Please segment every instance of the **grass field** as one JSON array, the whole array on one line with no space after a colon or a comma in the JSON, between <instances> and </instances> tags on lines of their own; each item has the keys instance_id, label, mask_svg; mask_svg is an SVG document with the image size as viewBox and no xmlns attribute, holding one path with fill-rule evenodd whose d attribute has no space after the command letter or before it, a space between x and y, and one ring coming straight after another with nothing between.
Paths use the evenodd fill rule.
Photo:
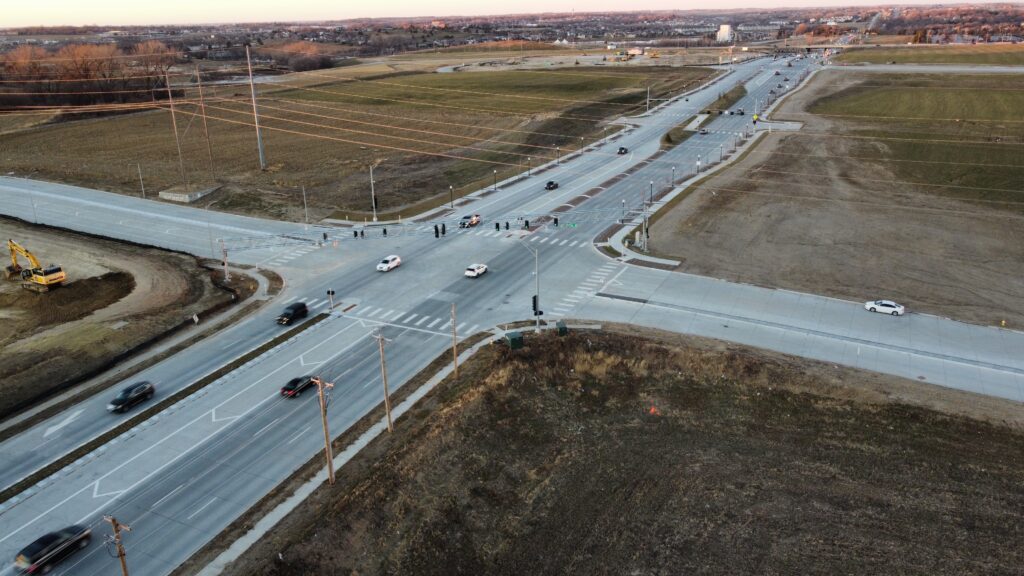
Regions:
<instances>
[{"instance_id":1,"label":"grass field","mask_svg":"<svg viewBox=\"0 0 1024 576\"><path fill-rule=\"evenodd\" d=\"M961 198L1024 203L1024 116L1024 91L1019 91L1020 77L1009 76L957 75L955 85L947 77L936 75L920 76L870 75L860 84L817 101L809 110L813 113L850 122L855 134L885 138L883 146L869 140L863 141L854 152L858 156L894 161L886 165L903 181L960 186L965 188L930 188L934 193ZM1009 209L1021 211L1024 204L1012 204Z\"/></svg>"},{"instance_id":2,"label":"grass field","mask_svg":"<svg viewBox=\"0 0 1024 576\"><path fill-rule=\"evenodd\" d=\"M838 62L854 63L863 62L879 64L894 62L900 64L975 64L998 65L1024 65L1024 45L998 44L996 45L934 45L874 48L851 48L833 59Z\"/></svg>"},{"instance_id":3,"label":"grass field","mask_svg":"<svg viewBox=\"0 0 1024 576\"><path fill-rule=\"evenodd\" d=\"M1024 470L1024 437L1017 426L991 423L1017 407L1004 401L982 420L939 412L957 400L956 393L913 382L698 339L625 330L618 332L571 332L567 337L527 335L525 348L511 352L504 344L485 347L396 422L394 433L377 437L338 472L336 485L323 485L224 572L228 576L293 576L315 574L539 575L582 574L913 574L1014 573L1024 560L1024 549L1011 543L1024 539L1024 499L1019 480Z\"/></svg>"},{"instance_id":4,"label":"grass field","mask_svg":"<svg viewBox=\"0 0 1024 576\"><path fill-rule=\"evenodd\" d=\"M380 208L395 216L438 195L446 197L449 184L464 193L491 181L496 168L499 179L554 158L557 145L564 154L605 133L605 120L636 111L650 84L653 96L675 93L691 87L712 72L698 68L664 68L580 69L430 74L402 68L400 64L375 62L333 70L291 76L260 86L260 110L268 169L260 172L251 109L245 87L216 86L207 90L207 109L214 160L212 172L197 106L179 104L178 125L188 180L192 188L222 184L222 190L210 197L217 209L295 219L302 218L301 185L306 187L312 215L358 218L369 208L369 164L381 161L374 174ZM139 193L137 165L142 167L147 192L182 186L170 113L163 111L64 123L0 137L0 157L9 171L131 194Z\"/></svg>"}]
</instances>

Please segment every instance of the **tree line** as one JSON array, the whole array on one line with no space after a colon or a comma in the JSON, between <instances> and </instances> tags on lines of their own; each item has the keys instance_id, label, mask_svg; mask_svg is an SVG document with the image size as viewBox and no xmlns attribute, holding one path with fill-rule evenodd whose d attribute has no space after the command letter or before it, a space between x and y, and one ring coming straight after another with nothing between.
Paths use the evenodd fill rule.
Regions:
<instances>
[{"instance_id":1,"label":"tree line","mask_svg":"<svg viewBox=\"0 0 1024 576\"><path fill-rule=\"evenodd\" d=\"M160 41L146 41L125 49L109 44L69 44L53 52L37 46L23 45L0 56L0 109L29 105L59 106L128 103L153 100L153 90L165 87L164 75L177 60L177 54Z\"/></svg>"}]
</instances>

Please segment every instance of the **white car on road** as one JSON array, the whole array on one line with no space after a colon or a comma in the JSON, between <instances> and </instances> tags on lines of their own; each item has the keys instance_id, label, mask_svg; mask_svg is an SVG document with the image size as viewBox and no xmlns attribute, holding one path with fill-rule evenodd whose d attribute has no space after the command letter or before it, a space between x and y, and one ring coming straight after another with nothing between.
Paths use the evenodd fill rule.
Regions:
<instances>
[{"instance_id":1,"label":"white car on road","mask_svg":"<svg viewBox=\"0 0 1024 576\"><path fill-rule=\"evenodd\" d=\"M401 258L397 255L389 255L380 262L377 266L376 271L387 272L401 265Z\"/></svg>"},{"instance_id":2,"label":"white car on road","mask_svg":"<svg viewBox=\"0 0 1024 576\"><path fill-rule=\"evenodd\" d=\"M888 314L895 316L899 316L905 314L905 307L895 302L888 300L867 301L864 306L867 311Z\"/></svg>"},{"instance_id":3,"label":"white car on road","mask_svg":"<svg viewBox=\"0 0 1024 576\"><path fill-rule=\"evenodd\" d=\"M475 278L483 275L487 272L488 268L485 264L472 264L468 266L464 274L466 277Z\"/></svg>"}]
</instances>

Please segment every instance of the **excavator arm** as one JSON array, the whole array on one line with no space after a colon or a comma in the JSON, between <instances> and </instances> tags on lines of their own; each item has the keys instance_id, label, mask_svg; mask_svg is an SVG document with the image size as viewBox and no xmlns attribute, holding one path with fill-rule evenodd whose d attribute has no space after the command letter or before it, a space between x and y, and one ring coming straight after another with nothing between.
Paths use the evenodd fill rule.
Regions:
<instances>
[{"instance_id":1,"label":"excavator arm","mask_svg":"<svg viewBox=\"0 0 1024 576\"><path fill-rule=\"evenodd\" d=\"M8 242L8 246L12 263L9 269L16 273L20 271L22 267L18 263L17 256L20 254L30 262L30 269L36 269L41 268L41 265L37 258L21 245L9 238Z\"/></svg>"}]
</instances>

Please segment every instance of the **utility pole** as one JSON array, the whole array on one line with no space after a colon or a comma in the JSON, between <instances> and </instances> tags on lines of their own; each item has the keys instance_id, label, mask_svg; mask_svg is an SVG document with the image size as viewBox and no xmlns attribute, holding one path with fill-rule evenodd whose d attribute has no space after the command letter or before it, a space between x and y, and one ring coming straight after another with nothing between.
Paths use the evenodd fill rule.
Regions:
<instances>
[{"instance_id":1,"label":"utility pole","mask_svg":"<svg viewBox=\"0 0 1024 576\"><path fill-rule=\"evenodd\" d=\"M369 167L370 174L371 194L372 209L373 219L374 223L378 221L377 212L377 203L375 197L374 179L373 172L374 168L380 164L383 160L383 159L373 162Z\"/></svg>"},{"instance_id":2,"label":"utility pole","mask_svg":"<svg viewBox=\"0 0 1024 576\"><path fill-rule=\"evenodd\" d=\"M384 342L391 340L384 339L378 327L378 334L374 337L378 340L381 366L381 370L384 395L384 401L387 419L388 429L389 433L393 431L393 424L391 412L390 398L388 384L386 366L384 352Z\"/></svg>"},{"instance_id":3,"label":"utility pole","mask_svg":"<svg viewBox=\"0 0 1024 576\"><path fill-rule=\"evenodd\" d=\"M452 346L454 369L454 375L457 380L458 377L458 361L457 342L456 319L456 306L454 301L451 306L452 341Z\"/></svg>"},{"instance_id":4,"label":"utility pole","mask_svg":"<svg viewBox=\"0 0 1024 576\"><path fill-rule=\"evenodd\" d=\"M116 546L118 559L119 559L122 571L122 576L129 576L126 560L126 554L121 539L121 531L129 532L132 530L129 526L121 524L113 516L104 516L104 520L108 521L112 525L113 535L112 540L107 541L112 543Z\"/></svg>"},{"instance_id":5,"label":"utility pole","mask_svg":"<svg viewBox=\"0 0 1024 576\"><path fill-rule=\"evenodd\" d=\"M172 123L172 127L174 132L179 160L180 173L187 193L189 190L189 185L187 180L183 162L182 151L176 124L176 118L174 110L174 105L172 92L169 80L169 74L165 72L165 82L169 100Z\"/></svg>"},{"instance_id":6,"label":"utility pole","mask_svg":"<svg viewBox=\"0 0 1024 576\"><path fill-rule=\"evenodd\" d=\"M646 112L649 112L650 108L650 88L648 85L647 89L646 102Z\"/></svg>"},{"instance_id":7,"label":"utility pole","mask_svg":"<svg viewBox=\"0 0 1024 576\"><path fill-rule=\"evenodd\" d=\"M207 145L211 179L215 179L214 166L214 161L212 151L212 146L207 121L204 96L198 64L195 65L195 70L200 100L200 107L203 123L204 133Z\"/></svg>"},{"instance_id":8,"label":"utility pole","mask_svg":"<svg viewBox=\"0 0 1024 576\"><path fill-rule=\"evenodd\" d=\"M325 455L327 464L329 483L334 485L335 481L335 474L333 464L333 456L328 427L327 414L327 399L325 393L325 389L330 389L334 387L334 383L324 382L318 377L313 377L312 382L317 385L320 410L324 436L325 446Z\"/></svg>"},{"instance_id":9,"label":"utility pole","mask_svg":"<svg viewBox=\"0 0 1024 576\"><path fill-rule=\"evenodd\" d=\"M266 170L266 162L263 143L260 130L257 105L252 69L250 53L250 48L247 44L246 49L246 54L252 101L254 116L254 122L256 131L260 166L260 170Z\"/></svg>"}]
</instances>

